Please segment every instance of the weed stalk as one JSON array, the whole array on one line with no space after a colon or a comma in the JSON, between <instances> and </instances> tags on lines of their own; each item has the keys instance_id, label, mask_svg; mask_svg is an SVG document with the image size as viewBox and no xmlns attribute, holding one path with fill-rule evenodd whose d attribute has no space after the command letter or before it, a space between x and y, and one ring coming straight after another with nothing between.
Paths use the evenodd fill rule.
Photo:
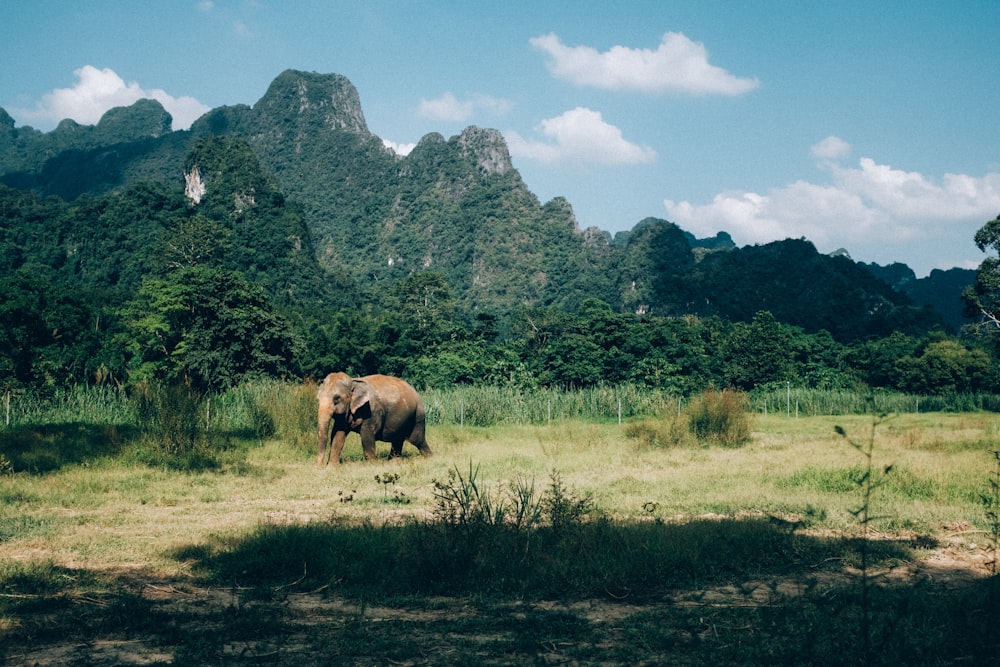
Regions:
<instances>
[{"instance_id":1,"label":"weed stalk","mask_svg":"<svg viewBox=\"0 0 1000 667\"><path fill-rule=\"evenodd\" d=\"M1000 450L993 451L994 467L988 479L987 491L981 497L989 527L989 531L991 547L991 559L989 563L991 575L995 577L998 572L998 550L1000 550Z\"/></svg>"},{"instance_id":2,"label":"weed stalk","mask_svg":"<svg viewBox=\"0 0 1000 667\"><path fill-rule=\"evenodd\" d=\"M872 655L870 588L871 584L868 567L870 528L873 521L877 518L871 514L872 498L875 490L884 484L893 468L892 463L877 472L874 461L875 437L877 429L886 419L886 414L878 414L873 418L869 434L866 440L858 441L851 438L841 426L835 426L835 431L863 456L864 462L860 476L855 482L861 493L861 505L850 511L861 527L860 546L861 598L861 630L865 660L869 662Z\"/></svg>"}]
</instances>

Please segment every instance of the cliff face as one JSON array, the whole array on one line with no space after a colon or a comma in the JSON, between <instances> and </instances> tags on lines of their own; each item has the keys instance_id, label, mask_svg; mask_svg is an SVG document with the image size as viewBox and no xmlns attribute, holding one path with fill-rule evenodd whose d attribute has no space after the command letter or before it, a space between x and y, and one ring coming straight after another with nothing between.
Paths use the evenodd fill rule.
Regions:
<instances>
[{"instance_id":1,"label":"cliff face","mask_svg":"<svg viewBox=\"0 0 1000 667\"><path fill-rule=\"evenodd\" d=\"M462 155L478 166L487 175L501 175L505 174L513 169L509 152L506 142L501 133L494 129L486 129L470 126L464 130L458 138L457 143Z\"/></svg>"},{"instance_id":2,"label":"cliff face","mask_svg":"<svg viewBox=\"0 0 1000 667\"><path fill-rule=\"evenodd\" d=\"M363 134L369 134L357 90L347 78L334 74L322 74L285 70L273 81L265 94L252 108L256 123L270 126L282 132L301 136L303 132L314 132L318 129L340 130Z\"/></svg>"}]
</instances>

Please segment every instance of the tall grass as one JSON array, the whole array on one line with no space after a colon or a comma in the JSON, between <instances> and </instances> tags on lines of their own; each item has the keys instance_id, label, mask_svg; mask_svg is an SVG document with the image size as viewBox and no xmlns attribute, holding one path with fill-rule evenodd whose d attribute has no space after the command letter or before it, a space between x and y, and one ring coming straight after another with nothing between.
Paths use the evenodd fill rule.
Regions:
<instances>
[{"instance_id":1,"label":"tall grass","mask_svg":"<svg viewBox=\"0 0 1000 667\"><path fill-rule=\"evenodd\" d=\"M462 386L446 389L428 389L422 393L430 424L460 424L474 426L485 426L501 424L542 424L561 419L584 419L596 421L607 421L654 414L661 410L669 395L661 391L626 385L602 386L573 390L542 388L528 390L508 387Z\"/></svg>"},{"instance_id":2,"label":"tall grass","mask_svg":"<svg viewBox=\"0 0 1000 667\"><path fill-rule=\"evenodd\" d=\"M684 397L629 384L568 390L553 388L521 389L509 387L457 386L446 389L427 389L421 392L426 407L428 424L477 426L543 424L553 421L579 419L596 422L611 422L661 414L668 410L682 411L696 397ZM198 412L206 428L264 440L274 436L297 441L315 433L315 384L262 381L241 385L223 393L202 397ZM772 387L748 392L748 411L758 414L812 416L887 413L1000 411L1000 394L961 394L938 396L915 396L896 392L832 390ZM9 424L5 413L0 420L0 431L25 426L78 423L144 426L136 391L110 386L78 386L59 388L44 396L27 393L11 394Z\"/></svg>"},{"instance_id":3,"label":"tall grass","mask_svg":"<svg viewBox=\"0 0 1000 667\"><path fill-rule=\"evenodd\" d=\"M10 421L6 416L6 403L0 427L0 471L46 472L80 461L120 455L133 462L184 470L218 468L225 452L276 437L303 448L315 440L315 386L277 382L260 382L240 386L219 395L201 395L186 387L143 384L129 389L104 386L70 386L41 395L24 393L10 395Z\"/></svg>"},{"instance_id":4,"label":"tall grass","mask_svg":"<svg viewBox=\"0 0 1000 667\"><path fill-rule=\"evenodd\" d=\"M25 425L39 425L71 423L133 425L137 423L136 406L122 387L74 385L56 389L44 395L23 392L11 393L8 400L5 396L5 407L9 404L9 423L6 409L0 424L0 430Z\"/></svg>"},{"instance_id":5,"label":"tall grass","mask_svg":"<svg viewBox=\"0 0 1000 667\"><path fill-rule=\"evenodd\" d=\"M699 395L695 396L685 405L679 401L664 403L657 414L641 419L634 420L625 425L624 432L628 437L633 438L650 447L672 447L696 445L720 445L726 447L737 447L747 444L751 439L751 415L748 410L748 400L746 394L733 390L718 391L709 387Z\"/></svg>"},{"instance_id":6,"label":"tall grass","mask_svg":"<svg viewBox=\"0 0 1000 667\"><path fill-rule=\"evenodd\" d=\"M938 395L915 395L886 390L813 389L788 386L784 387L757 388L749 393L751 409L759 414L787 414L793 416L832 416L858 414L894 414L924 412L974 412L983 411L1000 412L1000 395L989 393L957 393Z\"/></svg>"}]
</instances>

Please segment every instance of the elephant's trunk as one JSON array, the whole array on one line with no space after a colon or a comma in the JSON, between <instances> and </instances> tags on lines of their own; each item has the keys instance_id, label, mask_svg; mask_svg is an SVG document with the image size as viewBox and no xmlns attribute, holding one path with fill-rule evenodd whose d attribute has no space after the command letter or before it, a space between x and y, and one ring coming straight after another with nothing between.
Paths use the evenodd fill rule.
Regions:
<instances>
[{"instance_id":1,"label":"elephant's trunk","mask_svg":"<svg viewBox=\"0 0 1000 667\"><path fill-rule=\"evenodd\" d=\"M317 466L322 467L325 465L326 451L327 447L330 443L330 426L333 414L333 404L329 397L320 396L319 400L318 419L318 447ZM336 464L337 460L332 462Z\"/></svg>"}]
</instances>

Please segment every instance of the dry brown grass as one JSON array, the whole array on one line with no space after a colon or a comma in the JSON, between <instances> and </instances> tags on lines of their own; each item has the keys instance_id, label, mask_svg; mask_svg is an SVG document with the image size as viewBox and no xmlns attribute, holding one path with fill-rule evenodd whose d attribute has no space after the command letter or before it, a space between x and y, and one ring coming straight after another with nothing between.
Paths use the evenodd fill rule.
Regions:
<instances>
[{"instance_id":1,"label":"dry brown grass","mask_svg":"<svg viewBox=\"0 0 1000 667\"><path fill-rule=\"evenodd\" d=\"M938 663L995 659L996 647L985 635L993 622L983 610L989 600L987 526L980 500L990 475L999 421L991 415L905 415L886 422L875 434L877 464L895 464L889 483L875 494L873 538L887 545L873 575L885 584L867 607L853 601L855 541L840 536L858 534L850 510L856 507L858 454L833 432L837 424L854 437L865 438L871 417L812 418L757 417L750 443L742 447L652 447L626 436L623 426L572 421L545 426L433 427L428 434L436 456L425 460L407 445L404 460L364 462L357 437L349 439L343 466L321 470L314 468L313 439L307 429L262 442L213 471L184 473L108 459L69 465L47 474L0 476L0 594L0 633L14 640L0 645L0 659L15 664L257 664L293 660L298 664L504 664L517 663L612 664L819 664L833 654L872 664L901 664L915 649ZM543 490L555 471L563 487L621 521L608 533L597 523L586 557L613 566L625 541L638 562L658 563L669 554L693 549L709 566L641 596L638 587L591 589L582 599L556 595L482 599L483 592L397 600L383 590L378 601L337 592L345 569L338 550L373 536L364 526L390 524L398 545L410 518L433 516L436 483L474 468L478 487L495 491L518 479L532 479ZM886 643L881 662L857 647L857 610L877 618L873 636ZM299 534L309 535L324 552L306 572ZM744 554L760 563L749 570L740 566Z\"/></svg>"},{"instance_id":2,"label":"dry brown grass","mask_svg":"<svg viewBox=\"0 0 1000 667\"><path fill-rule=\"evenodd\" d=\"M149 568L168 576L183 573L185 566L169 555L180 546L203 542L215 535L239 533L263 524L321 521L333 518L380 521L403 515L426 516L434 504L434 481L446 479L450 470L478 465L481 485L498 487L517 478L534 480L541 489L556 471L567 488L592 496L600 510L614 517L677 519L707 515L768 514L797 517L810 515L819 529L851 530L856 495L838 485L858 463L857 456L832 430L838 424L854 436L863 435L872 422L868 417L807 418L759 417L751 443L741 448L701 447L651 448L626 437L619 425L569 422L545 426L512 426L477 428L438 426L429 433L436 456L424 460L407 444L403 461L362 462L359 443L353 435L344 453L348 460L338 468L316 470L312 454L299 438L290 444L275 439L249 451L245 462L221 471L183 473L112 463L70 467L42 476L0 477L0 521L5 528L0 557L20 560L47 558L64 565L103 568ZM991 467L990 447L996 447L998 420L990 415L904 415L888 422L876 435L876 461L894 465L893 483L878 492L874 513L885 517L875 528L932 533L955 521L985 529L979 498ZM386 471L400 475L397 481L386 485L375 478Z\"/></svg>"}]
</instances>

